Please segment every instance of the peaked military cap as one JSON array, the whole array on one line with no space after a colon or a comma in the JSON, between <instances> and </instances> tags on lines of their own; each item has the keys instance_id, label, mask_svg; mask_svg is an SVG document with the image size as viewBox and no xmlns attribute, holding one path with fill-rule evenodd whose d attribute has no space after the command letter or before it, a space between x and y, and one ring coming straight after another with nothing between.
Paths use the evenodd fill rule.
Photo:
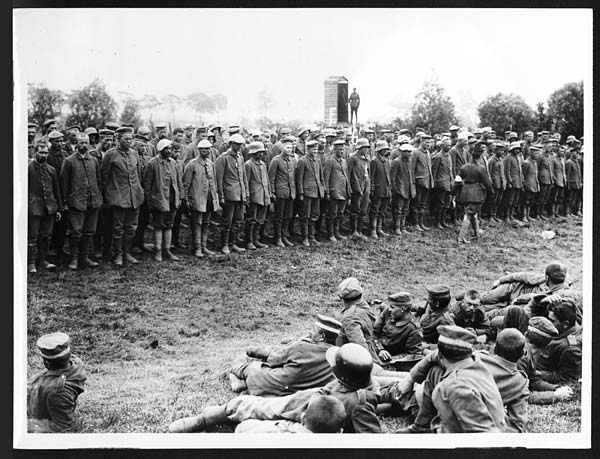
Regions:
<instances>
[{"instance_id":1,"label":"peaked military cap","mask_svg":"<svg viewBox=\"0 0 600 459\"><path fill-rule=\"evenodd\" d=\"M454 325L439 325L436 329L439 334L438 343L442 343L456 347L468 349L473 349L473 345L476 343L477 335L474 333L462 327Z\"/></svg>"},{"instance_id":2,"label":"peaked military cap","mask_svg":"<svg viewBox=\"0 0 600 459\"><path fill-rule=\"evenodd\" d=\"M57 123L57 120L55 119L49 119L45 121L44 120L43 127L46 128L51 124L56 123Z\"/></svg>"},{"instance_id":3,"label":"peaked military cap","mask_svg":"<svg viewBox=\"0 0 600 459\"><path fill-rule=\"evenodd\" d=\"M341 139L340 139L333 141L333 145L344 145L345 143L345 141Z\"/></svg>"},{"instance_id":4,"label":"peaked military cap","mask_svg":"<svg viewBox=\"0 0 600 459\"><path fill-rule=\"evenodd\" d=\"M449 127L449 130L452 131L458 131L459 129L459 127L455 125L453 125Z\"/></svg>"},{"instance_id":5,"label":"peaked military cap","mask_svg":"<svg viewBox=\"0 0 600 459\"><path fill-rule=\"evenodd\" d=\"M110 122L106 122L105 125L106 128L112 130L110 131L115 131L120 127L118 123L113 121L108 121Z\"/></svg>"},{"instance_id":6,"label":"peaked military cap","mask_svg":"<svg viewBox=\"0 0 600 459\"><path fill-rule=\"evenodd\" d=\"M133 133L133 128L124 126L117 129L116 129L115 133L120 134L124 134Z\"/></svg>"},{"instance_id":7,"label":"peaked military cap","mask_svg":"<svg viewBox=\"0 0 600 459\"><path fill-rule=\"evenodd\" d=\"M369 143L368 139L364 138L359 138L356 143L356 148L359 149L365 147L370 147L370 143Z\"/></svg>"},{"instance_id":8,"label":"peaked military cap","mask_svg":"<svg viewBox=\"0 0 600 459\"><path fill-rule=\"evenodd\" d=\"M104 128L99 130L99 135L102 136L109 135L113 135L113 131L109 129ZM138 132L139 134L139 129Z\"/></svg>"},{"instance_id":9,"label":"peaked military cap","mask_svg":"<svg viewBox=\"0 0 600 459\"><path fill-rule=\"evenodd\" d=\"M343 280L338 286L337 293L340 298L344 300L349 301L360 298L362 296L363 290L357 278L350 277Z\"/></svg>"},{"instance_id":10,"label":"peaked military cap","mask_svg":"<svg viewBox=\"0 0 600 459\"><path fill-rule=\"evenodd\" d=\"M399 293L395 293L388 296L388 300L393 304L399 306L411 306L412 304L412 295L408 292L397 292Z\"/></svg>"},{"instance_id":11,"label":"peaked military cap","mask_svg":"<svg viewBox=\"0 0 600 459\"><path fill-rule=\"evenodd\" d=\"M36 128L38 127L36 123L28 123L28 128Z\"/></svg>"},{"instance_id":12,"label":"peaked military cap","mask_svg":"<svg viewBox=\"0 0 600 459\"><path fill-rule=\"evenodd\" d=\"M62 357L70 353L70 338L66 333L60 332L57 332L44 335L37 340L37 347L42 357L52 360Z\"/></svg>"},{"instance_id":13,"label":"peaked military cap","mask_svg":"<svg viewBox=\"0 0 600 459\"><path fill-rule=\"evenodd\" d=\"M331 333L339 334L342 328L342 323L334 318L321 314L317 314L317 317L315 323L316 326L326 331L333 332Z\"/></svg>"},{"instance_id":14,"label":"peaked military cap","mask_svg":"<svg viewBox=\"0 0 600 459\"><path fill-rule=\"evenodd\" d=\"M60 132L61 131L56 130L48 134L48 139L53 140L51 139L61 138L65 136Z\"/></svg>"},{"instance_id":15,"label":"peaked military cap","mask_svg":"<svg viewBox=\"0 0 600 459\"><path fill-rule=\"evenodd\" d=\"M448 285L444 284L434 284L432 285L428 285L426 288L427 291L432 298L442 299L446 298L450 298L450 289Z\"/></svg>"},{"instance_id":16,"label":"peaked military cap","mask_svg":"<svg viewBox=\"0 0 600 459\"><path fill-rule=\"evenodd\" d=\"M165 129L169 126L166 123L162 122L155 124L155 128L158 129Z\"/></svg>"},{"instance_id":17,"label":"peaked military cap","mask_svg":"<svg viewBox=\"0 0 600 459\"><path fill-rule=\"evenodd\" d=\"M529 331L543 337L551 339L558 336L559 332L552 322L548 319L544 317L540 316L536 316L529 319L528 331Z\"/></svg>"},{"instance_id":18,"label":"peaked military cap","mask_svg":"<svg viewBox=\"0 0 600 459\"><path fill-rule=\"evenodd\" d=\"M311 148L319 145L319 142L315 140L311 140L306 142L306 146L307 148Z\"/></svg>"}]
</instances>

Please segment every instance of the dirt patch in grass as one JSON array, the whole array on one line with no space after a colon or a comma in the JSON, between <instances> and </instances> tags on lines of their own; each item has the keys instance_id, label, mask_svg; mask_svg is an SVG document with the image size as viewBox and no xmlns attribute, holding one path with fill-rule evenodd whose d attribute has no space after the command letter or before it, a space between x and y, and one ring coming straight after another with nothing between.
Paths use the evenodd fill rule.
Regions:
<instances>
[{"instance_id":1,"label":"dirt patch in grass","mask_svg":"<svg viewBox=\"0 0 600 459\"><path fill-rule=\"evenodd\" d=\"M455 230L426 232L363 242L346 241L307 248L269 249L211 260L198 260L186 253L180 262L154 263L150 256L142 256L142 264L117 270L105 263L96 269L77 272L44 273L28 278L27 301L28 362L30 374L43 367L35 351L35 340L43 333L62 330L72 337L74 351L85 361L89 377L86 390L80 399L77 415L77 429L82 432L165 432L171 420L197 413L203 405L224 403L233 396L226 378L227 368L251 344L272 345L307 334L317 313L337 315L341 306L335 295L335 287L346 276L355 276L361 280L368 300L385 299L388 294L402 290L410 291L418 303L426 300L426 284L443 282L450 285L453 292L466 288L487 291L496 278L508 271L524 270L541 271L550 260L557 259L565 262L577 288L581 288L582 270L582 232L580 221L562 220L551 226L557 235L553 240L543 240L539 234L551 225L538 222L522 229L500 224L485 226L486 233L478 244L457 245ZM530 406L528 428L529 432L574 432L580 430L580 399L578 395L575 400L550 406ZM407 425L406 418L382 418L384 432L392 432Z\"/></svg>"}]
</instances>

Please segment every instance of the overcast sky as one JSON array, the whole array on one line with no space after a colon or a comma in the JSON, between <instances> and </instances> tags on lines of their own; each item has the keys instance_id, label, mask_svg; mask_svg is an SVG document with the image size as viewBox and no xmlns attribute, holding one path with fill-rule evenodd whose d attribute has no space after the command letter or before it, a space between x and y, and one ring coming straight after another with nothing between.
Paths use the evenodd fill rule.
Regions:
<instances>
[{"instance_id":1,"label":"overcast sky","mask_svg":"<svg viewBox=\"0 0 600 459\"><path fill-rule=\"evenodd\" d=\"M322 9L318 10L260 9L252 10L178 9L149 10L105 9L36 9L14 11L15 80L17 84L42 83L53 89L71 90L81 87L97 77L105 81L110 92L126 91L138 96L146 94L164 95L172 93L182 96L198 91L209 94L222 93L228 98L230 112L257 115L257 93L265 87L275 101L270 118L321 120L323 111L323 80L332 75L342 75L349 79L350 92L355 86L361 97L360 114L363 120L393 117L396 104L410 104L426 78L435 74L457 104L459 92L472 97L474 106L487 96L500 92L516 92L533 106L565 83L585 79L591 69L592 27L592 10L544 10Z\"/></svg>"}]
</instances>

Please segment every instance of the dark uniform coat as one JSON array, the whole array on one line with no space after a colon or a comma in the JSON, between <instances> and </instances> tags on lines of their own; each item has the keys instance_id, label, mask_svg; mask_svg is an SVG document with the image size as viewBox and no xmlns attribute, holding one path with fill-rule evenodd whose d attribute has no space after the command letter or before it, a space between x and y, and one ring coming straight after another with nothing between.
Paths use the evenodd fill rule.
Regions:
<instances>
[{"instance_id":1,"label":"dark uniform coat","mask_svg":"<svg viewBox=\"0 0 600 459\"><path fill-rule=\"evenodd\" d=\"M574 326L562 332L547 345L536 357L535 363L541 377L545 380L549 382L561 384L568 384L576 382L581 376L582 342L582 329L580 325L576 324Z\"/></svg>"},{"instance_id":2,"label":"dark uniform coat","mask_svg":"<svg viewBox=\"0 0 600 459\"><path fill-rule=\"evenodd\" d=\"M400 196L405 199L410 199L416 197L416 189L413 175L410 163L410 152L402 152L399 157L391 162L390 170L390 174L392 193Z\"/></svg>"},{"instance_id":3,"label":"dark uniform coat","mask_svg":"<svg viewBox=\"0 0 600 459\"><path fill-rule=\"evenodd\" d=\"M574 189L579 190L582 186L582 179L581 168L579 162L571 159L566 161L565 168L567 188L570 189Z\"/></svg>"},{"instance_id":4,"label":"dark uniform coat","mask_svg":"<svg viewBox=\"0 0 600 459\"><path fill-rule=\"evenodd\" d=\"M466 146L463 146L461 149L457 144L451 148L449 152L452 163L452 171L453 177L457 177L456 176L463 165L471 161L470 155Z\"/></svg>"},{"instance_id":5,"label":"dark uniform coat","mask_svg":"<svg viewBox=\"0 0 600 459\"><path fill-rule=\"evenodd\" d=\"M495 155L488 161L488 171L494 190L502 190L506 189L507 183L506 176L504 170L504 158L500 158Z\"/></svg>"},{"instance_id":6,"label":"dark uniform coat","mask_svg":"<svg viewBox=\"0 0 600 459\"><path fill-rule=\"evenodd\" d=\"M324 183L326 195L331 199L336 200L345 200L349 198L351 193L350 183L347 168L346 160L342 158L338 158L334 155L326 160L323 166Z\"/></svg>"},{"instance_id":7,"label":"dark uniform coat","mask_svg":"<svg viewBox=\"0 0 600 459\"><path fill-rule=\"evenodd\" d=\"M434 187L450 192L452 189L454 183L454 179L452 163L450 155L447 153L440 152L433 155L431 159L432 169L432 174L434 181Z\"/></svg>"},{"instance_id":8,"label":"dark uniform coat","mask_svg":"<svg viewBox=\"0 0 600 459\"><path fill-rule=\"evenodd\" d=\"M484 167L471 162L462 166L458 173L463 180L461 189L458 198L458 203L484 203L486 196L486 190L492 192L493 190L491 182L486 172Z\"/></svg>"},{"instance_id":9,"label":"dark uniform coat","mask_svg":"<svg viewBox=\"0 0 600 459\"><path fill-rule=\"evenodd\" d=\"M179 208L183 194L183 185L180 170L173 158L164 158L161 156L156 156L149 161L144 172L143 181L144 192L146 201L150 209L165 212L172 210L170 199L172 194L174 197L174 204L175 208Z\"/></svg>"},{"instance_id":10,"label":"dark uniform coat","mask_svg":"<svg viewBox=\"0 0 600 459\"><path fill-rule=\"evenodd\" d=\"M261 160L256 160L251 158L244 164L247 180L248 180L249 198L249 202L252 204L257 204L263 206L268 206L271 202L271 190L267 167L265 163Z\"/></svg>"},{"instance_id":11,"label":"dark uniform coat","mask_svg":"<svg viewBox=\"0 0 600 459\"><path fill-rule=\"evenodd\" d=\"M533 354L533 347L528 343L525 344L524 354L517 363L517 367L527 375L529 382L529 389L530 393L528 401L529 404L548 404L552 403L556 400L556 396L554 392L559 386L558 384L554 384L543 380L537 371Z\"/></svg>"},{"instance_id":12,"label":"dark uniform coat","mask_svg":"<svg viewBox=\"0 0 600 459\"><path fill-rule=\"evenodd\" d=\"M525 191L528 191L536 193L540 191L540 187L538 177L538 167L536 162L531 160L530 157L523 162L522 167L523 178L524 186Z\"/></svg>"},{"instance_id":13,"label":"dark uniform coat","mask_svg":"<svg viewBox=\"0 0 600 459\"><path fill-rule=\"evenodd\" d=\"M392 316L390 308L386 308L381 313L376 320L373 328L376 346L380 350L384 349L392 355L405 354L417 354L421 352L422 338L415 323L411 320L396 321ZM380 344L381 348L377 345Z\"/></svg>"},{"instance_id":14,"label":"dark uniform coat","mask_svg":"<svg viewBox=\"0 0 600 459\"><path fill-rule=\"evenodd\" d=\"M348 174L350 182L351 193L363 194L370 192L370 162L369 157L361 154L357 151L354 155L350 156L347 163L348 170Z\"/></svg>"},{"instance_id":15,"label":"dark uniform coat","mask_svg":"<svg viewBox=\"0 0 600 459\"><path fill-rule=\"evenodd\" d=\"M103 202L101 191L100 167L97 160L88 152L83 158L78 152L65 159L60 177L62 196L69 208L79 211L84 211L101 207Z\"/></svg>"},{"instance_id":16,"label":"dark uniform coat","mask_svg":"<svg viewBox=\"0 0 600 459\"><path fill-rule=\"evenodd\" d=\"M213 162L209 159L203 159L200 157L195 157L185 166L182 183L183 187L183 196L187 201L188 205L192 211L202 212L206 212L208 202L212 201L213 211L218 211L220 207L218 194L216 186L216 174Z\"/></svg>"},{"instance_id":17,"label":"dark uniform coat","mask_svg":"<svg viewBox=\"0 0 600 459\"><path fill-rule=\"evenodd\" d=\"M125 208L139 208L144 201L144 191L141 184L141 174L142 169L137 152L133 149L129 149L125 152L117 148L112 148L106 152L102 160L100 168L104 198L106 203L110 206L115 206Z\"/></svg>"},{"instance_id":18,"label":"dark uniform coat","mask_svg":"<svg viewBox=\"0 0 600 459\"><path fill-rule=\"evenodd\" d=\"M342 311L340 320L342 324L342 328L336 342L338 346L348 343L355 343L360 345L369 351L375 363L380 363L373 337L373 327L376 316L363 298L345 304Z\"/></svg>"},{"instance_id":19,"label":"dark uniform coat","mask_svg":"<svg viewBox=\"0 0 600 459\"><path fill-rule=\"evenodd\" d=\"M269 166L268 171L271 191L278 199L296 199L295 169L296 165L294 159L290 156L284 157L281 153L273 158Z\"/></svg>"},{"instance_id":20,"label":"dark uniform coat","mask_svg":"<svg viewBox=\"0 0 600 459\"><path fill-rule=\"evenodd\" d=\"M215 165L217 188L220 200L225 201L237 201L235 202L245 201L248 195L248 186L244 166L244 161L241 153L235 153L230 148L217 158Z\"/></svg>"},{"instance_id":21,"label":"dark uniform coat","mask_svg":"<svg viewBox=\"0 0 600 459\"><path fill-rule=\"evenodd\" d=\"M296 193L298 196L302 195L307 198L325 198L325 191L322 165L320 159L315 156L311 158L307 155L301 157L297 162L295 170Z\"/></svg>"},{"instance_id":22,"label":"dark uniform coat","mask_svg":"<svg viewBox=\"0 0 600 459\"><path fill-rule=\"evenodd\" d=\"M507 188L523 189L523 177L518 158L514 155L510 154L504 159L504 169L505 175L507 182Z\"/></svg>"},{"instance_id":23,"label":"dark uniform coat","mask_svg":"<svg viewBox=\"0 0 600 459\"><path fill-rule=\"evenodd\" d=\"M434 187L434 183L431 168L431 160L428 152L421 149L422 148L418 148L413 150L411 158L411 166L413 173L414 180L416 185L427 189L431 189Z\"/></svg>"},{"instance_id":24,"label":"dark uniform coat","mask_svg":"<svg viewBox=\"0 0 600 459\"><path fill-rule=\"evenodd\" d=\"M46 163L41 164L34 160L28 163L28 213L33 216L40 217L55 214L63 209L63 204L59 178L54 168L50 165Z\"/></svg>"},{"instance_id":25,"label":"dark uniform coat","mask_svg":"<svg viewBox=\"0 0 600 459\"><path fill-rule=\"evenodd\" d=\"M541 154L537 159L538 178L539 184L550 185L554 183L553 166L553 158L549 155L545 154Z\"/></svg>"},{"instance_id":26,"label":"dark uniform coat","mask_svg":"<svg viewBox=\"0 0 600 459\"><path fill-rule=\"evenodd\" d=\"M382 198L391 198L390 160L380 155L376 155L370 164L370 181L372 194L377 197Z\"/></svg>"}]
</instances>

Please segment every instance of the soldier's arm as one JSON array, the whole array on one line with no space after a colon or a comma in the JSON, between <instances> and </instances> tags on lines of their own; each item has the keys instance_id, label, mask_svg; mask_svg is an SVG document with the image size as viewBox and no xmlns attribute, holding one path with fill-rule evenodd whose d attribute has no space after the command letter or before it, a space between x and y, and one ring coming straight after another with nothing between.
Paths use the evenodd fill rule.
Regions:
<instances>
[{"instance_id":1,"label":"soldier's arm","mask_svg":"<svg viewBox=\"0 0 600 459\"><path fill-rule=\"evenodd\" d=\"M275 180L277 169L277 163L274 158L273 158L270 163L268 169L268 173L271 192L273 195L275 192Z\"/></svg>"},{"instance_id":2,"label":"soldier's arm","mask_svg":"<svg viewBox=\"0 0 600 459\"><path fill-rule=\"evenodd\" d=\"M409 375L412 381L417 383L421 383L425 380L430 369L435 366L440 364L438 349L426 355L422 360L421 360L410 370Z\"/></svg>"},{"instance_id":3,"label":"soldier's arm","mask_svg":"<svg viewBox=\"0 0 600 459\"><path fill-rule=\"evenodd\" d=\"M63 202L62 193L58 175L56 171L57 170L53 170L50 175L51 175L53 185L53 189L55 196L58 208L58 212L60 212L64 209Z\"/></svg>"},{"instance_id":4,"label":"soldier's arm","mask_svg":"<svg viewBox=\"0 0 600 459\"><path fill-rule=\"evenodd\" d=\"M217 158L215 165L215 178L217 187L217 191L220 202L224 200L223 185L223 179L224 169L225 157L222 155Z\"/></svg>"},{"instance_id":5,"label":"soldier's arm","mask_svg":"<svg viewBox=\"0 0 600 459\"><path fill-rule=\"evenodd\" d=\"M149 202L150 199L151 189L153 179L154 171L153 172L154 167L154 163L149 163L146 167L143 175L142 184L146 201Z\"/></svg>"},{"instance_id":6,"label":"soldier's arm","mask_svg":"<svg viewBox=\"0 0 600 459\"><path fill-rule=\"evenodd\" d=\"M298 345L297 341L286 346L276 349L271 350L266 359L266 363L271 367L281 367L294 361L293 356Z\"/></svg>"},{"instance_id":7,"label":"soldier's arm","mask_svg":"<svg viewBox=\"0 0 600 459\"><path fill-rule=\"evenodd\" d=\"M520 433L524 432L527 419L527 413L529 394L526 385L525 385L520 397L511 404L506 405L506 425L505 432L513 432Z\"/></svg>"},{"instance_id":8,"label":"soldier's arm","mask_svg":"<svg viewBox=\"0 0 600 459\"><path fill-rule=\"evenodd\" d=\"M183 179L183 183L184 197L188 198L187 197L189 194L189 189L191 185L194 174L193 166L189 163L185 166L184 170Z\"/></svg>"},{"instance_id":9,"label":"soldier's arm","mask_svg":"<svg viewBox=\"0 0 600 459\"><path fill-rule=\"evenodd\" d=\"M378 418L375 412L375 408L369 404L370 405L359 405L354 408L351 415L352 417L352 423L356 434L357 433L381 433L381 426Z\"/></svg>"},{"instance_id":10,"label":"soldier's arm","mask_svg":"<svg viewBox=\"0 0 600 459\"><path fill-rule=\"evenodd\" d=\"M342 321L343 325L343 329L349 342L355 343L360 345L368 350L368 346L361 326L361 323L357 320L350 318Z\"/></svg>"},{"instance_id":11,"label":"soldier's arm","mask_svg":"<svg viewBox=\"0 0 600 459\"><path fill-rule=\"evenodd\" d=\"M71 165L70 161L64 161L62 169L59 177L60 185L61 192L63 201L59 202L59 207L64 207L67 203L67 196L69 196L69 187L71 171ZM57 198L58 201L58 195Z\"/></svg>"},{"instance_id":12,"label":"soldier's arm","mask_svg":"<svg viewBox=\"0 0 600 459\"><path fill-rule=\"evenodd\" d=\"M405 344L405 353L412 354L420 354L422 351L422 338L416 328L410 330L408 337Z\"/></svg>"},{"instance_id":13,"label":"soldier's arm","mask_svg":"<svg viewBox=\"0 0 600 459\"><path fill-rule=\"evenodd\" d=\"M296 188L297 196L301 196L304 194L303 185L303 178L305 166L305 161L299 161L295 169L295 176Z\"/></svg>"},{"instance_id":14,"label":"soldier's arm","mask_svg":"<svg viewBox=\"0 0 600 459\"><path fill-rule=\"evenodd\" d=\"M62 390L49 395L47 401L47 406L50 419L49 426L52 432L64 432L70 430L74 425L74 412L76 407L77 393L65 386Z\"/></svg>"},{"instance_id":15,"label":"soldier's arm","mask_svg":"<svg viewBox=\"0 0 600 459\"><path fill-rule=\"evenodd\" d=\"M463 383L459 382L452 386L452 390L448 390L447 399L449 406L462 428L463 432L475 433L476 432L496 432L499 430L496 426L492 417L486 405L483 401L480 393L467 386Z\"/></svg>"},{"instance_id":16,"label":"soldier's arm","mask_svg":"<svg viewBox=\"0 0 600 459\"><path fill-rule=\"evenodd\" d=\"M100 166L101 183L102 193L105 194L109 179L110 171L110 163L112 155L106 153L103 157Z\"/></svg>"}]
</instances>

